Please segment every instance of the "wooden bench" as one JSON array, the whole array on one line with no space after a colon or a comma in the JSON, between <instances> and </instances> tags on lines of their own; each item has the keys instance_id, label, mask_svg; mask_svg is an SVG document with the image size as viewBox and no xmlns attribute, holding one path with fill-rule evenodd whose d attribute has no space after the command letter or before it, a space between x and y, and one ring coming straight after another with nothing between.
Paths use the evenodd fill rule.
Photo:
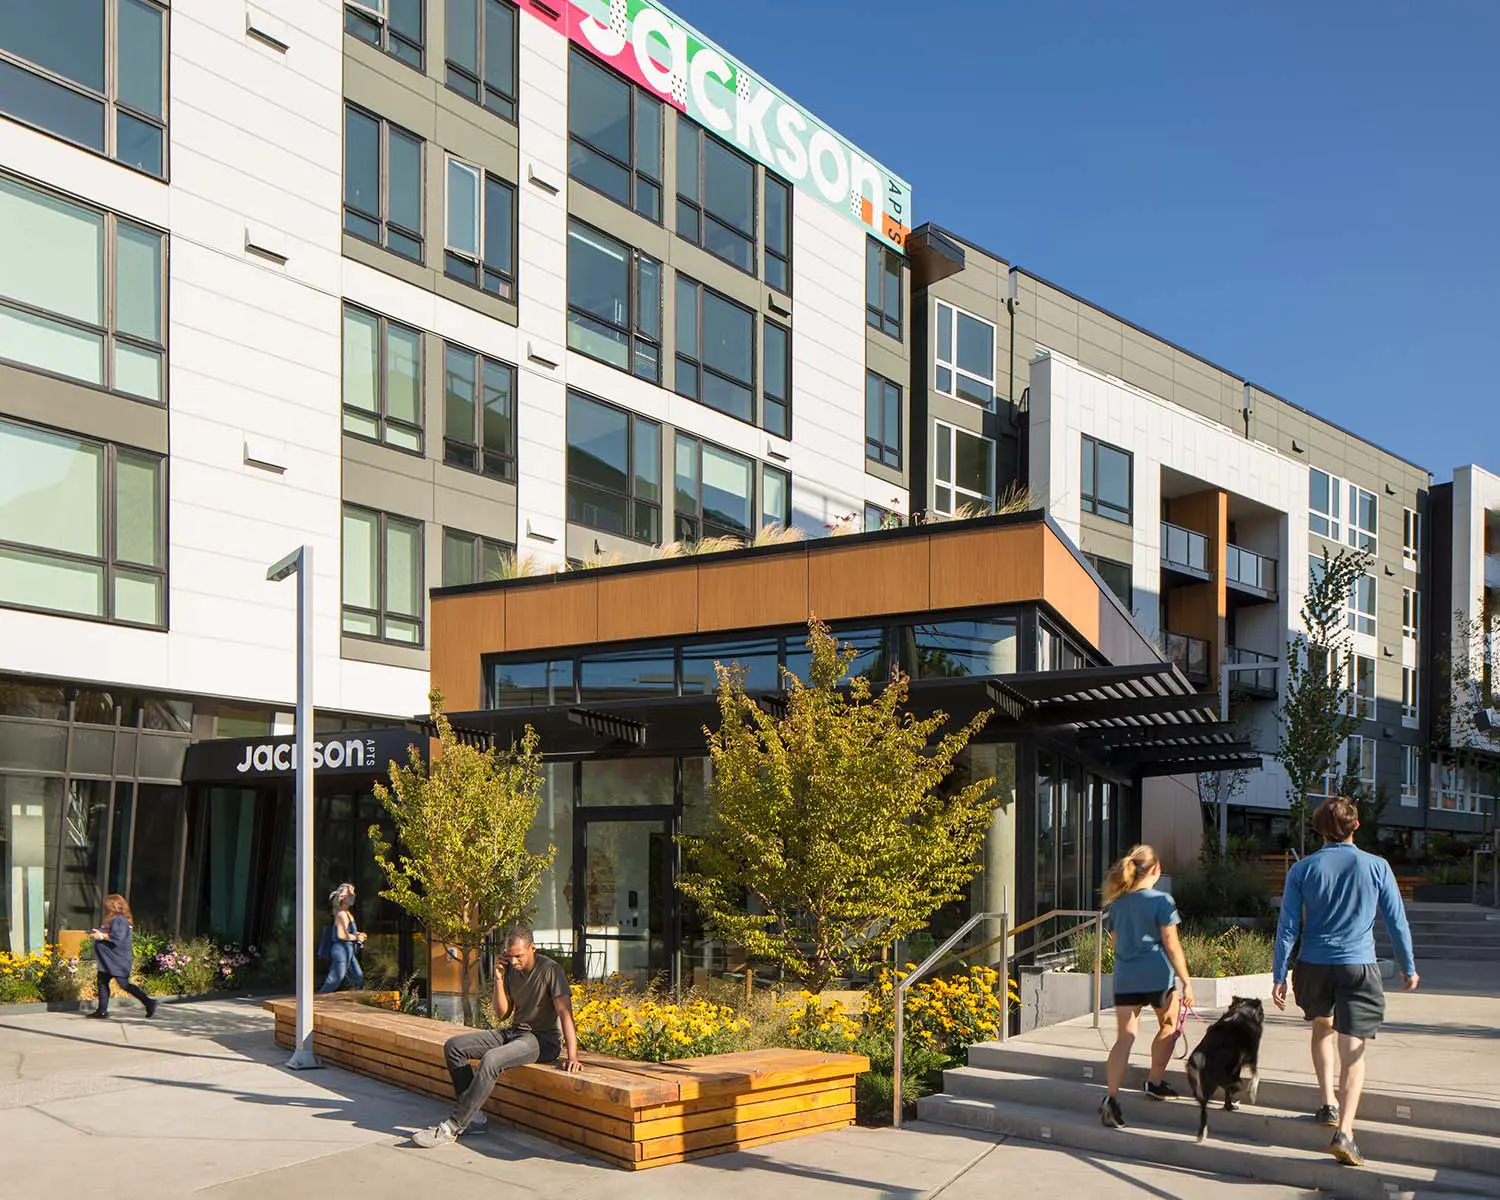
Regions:
<instances>
[{"instance_id":1,"label":"wooden bench","mask_svg":"<svg viewBox=\"0 0 1500 1200\"><path fill-rule=\"evenodd\" d=\"M571 1075L552 1065L531 1065L504 1072L485 1110L491 1118L627 1169L644 1169L840 1128L853 1123L855 1078L870 1068L865 1056L784 1049L766 1049L660 1063L642 1063L583 1052L584 1070ZM454 1098L443 1056L443 1043L464 1027L394 1012L332 996L314 1000L314 1051L324 1061L449 1103ZM295 1037L295 1000L278 998L263 1005L275 1015L276 1042L290 1049Z\"/></svg>"}]
</instances>

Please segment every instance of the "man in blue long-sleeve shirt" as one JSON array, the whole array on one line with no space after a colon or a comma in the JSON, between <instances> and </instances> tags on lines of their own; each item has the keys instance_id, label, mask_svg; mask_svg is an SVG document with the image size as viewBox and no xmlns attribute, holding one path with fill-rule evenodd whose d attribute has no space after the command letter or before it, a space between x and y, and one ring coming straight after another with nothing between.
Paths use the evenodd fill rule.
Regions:
<instances>
[{"instance_id":1,"label":"man in blue long-sleeve shirt","mask_svg":"<svg viewBox=\"0 0 1500 1200\"><path fill-rule=\"evenodd\" d=\"M1328 1150L1336 1159L1351 1166L1364 1164L1352 1135L1365 1075L1364 1042L1378 1033L1385 1014L1385 996L1375 952L1373 929L1377 909L1385 922L1408 992L1419 985L1407 918L1390 864L1355 847L1353 837L1360 824L1356 803L1343 797L1326 800L1312 817L1313 828L1325 839L1323 849L1295 864L1287 875L1275 945L1272 998L1279 1010L1286 1007L1288 962L1300 934L1302 944L1293 979L1296 1000L1312 1026L1312 1059L1324 1101L1314 1119L1337 1130ZM1335 1092L1335 1052L1339 1069L1337 1096Z\"/></svg>"}]
</instances>

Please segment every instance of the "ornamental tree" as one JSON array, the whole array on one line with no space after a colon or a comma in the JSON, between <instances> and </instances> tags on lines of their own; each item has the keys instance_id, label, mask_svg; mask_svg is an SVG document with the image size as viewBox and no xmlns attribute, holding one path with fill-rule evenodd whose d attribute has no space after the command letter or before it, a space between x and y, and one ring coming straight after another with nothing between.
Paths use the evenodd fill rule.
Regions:
<instances>
[{"instance_id":1,"label":"ornamental tree","mask_svg":"<svg viewBox=\"0 0 1500 1200\"><path fill-rule=\"evenodd\" d=\"M958 729L937 736L949 719L941 711L922 721L904 711L909 680L897 670L878 692L865 677L848 678L855 651L840 644L816 619L809 625L810 671L806 683L787 671L785 716L770 715L745 693L741 674L716 663L721 726L706 732L713 768L706 828L682 839L687 869L677 885L701 910L717 936L743 946L750 957L778 964L819 991L834 978L876 962L882 947L923 927L937 908L962 896L979 868L977 855L1000 797L988 778L952 790L943 787L957 756L992 715L986 710Z\"/></svg>"},{"instance_id":2,"label":"ornamental tree","mask_svg":"<svg viewBox=\"0 0 1500 1200\"><path fill-rule=\"evenodd\" d=\"M505 750L474 747L458 739L442 709L441 694L435 689L428 695L440 747L428 764L413 746L407 765L389 764L389 787L377 782L373 790L394 823L394 844L377 824L368 829L376 861L389 885L380 895L403 908L424 925L430 941L454 947L460 956L462 1009L466 1024L475 1024L479 1007L471 992L471 974L479 951L497 928L514 925L525 917L556 848L533 854L526 847L526 835L536 817L541 799L543 772L537 733L528 725L520 742Z\"/></svg>"}]
</instances>

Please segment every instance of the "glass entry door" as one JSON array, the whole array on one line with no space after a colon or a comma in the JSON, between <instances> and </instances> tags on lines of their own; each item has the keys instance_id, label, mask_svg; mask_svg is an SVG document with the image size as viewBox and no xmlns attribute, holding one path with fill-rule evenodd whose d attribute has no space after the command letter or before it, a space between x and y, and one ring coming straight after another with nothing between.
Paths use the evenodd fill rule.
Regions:
<instances>
[{"instance_id":1,"label":"glass entry door","mask_svg":"<svg viewBox=\"0 0 1500 1200\"><path fill-rule=\"evenodd\" d=\"M670 912L671 867L673 855L670 814L624 817L618 810L596 815L579 812L575 821L574 894L576 977L595 981L615 973L641 987L667 974L671 963Z\"/></svg>"}]
</instances>

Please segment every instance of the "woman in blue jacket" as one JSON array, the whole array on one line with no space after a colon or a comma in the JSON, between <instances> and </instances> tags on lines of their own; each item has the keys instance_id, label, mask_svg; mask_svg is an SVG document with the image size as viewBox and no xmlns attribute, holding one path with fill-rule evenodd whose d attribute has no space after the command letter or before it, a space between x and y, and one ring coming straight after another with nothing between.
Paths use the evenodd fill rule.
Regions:
<instances>
[{"instance_id":1,"label":"woman in blue jacket","mask_svg":"<svg viewBox=\"0 0 1500 1200\"><path fill-rule=\"evenodd\" d=\"M109 894L104 901L102 927L91 930L98 973L97 984L97 1009L88 1016L107 1019L111 980L118 981L123 989L143 1005L148 1018L155 1016L156 1003L137 985L129 980L133 964L132 919L128 901L120 894Z\"/></svg>"}]
</instances>

